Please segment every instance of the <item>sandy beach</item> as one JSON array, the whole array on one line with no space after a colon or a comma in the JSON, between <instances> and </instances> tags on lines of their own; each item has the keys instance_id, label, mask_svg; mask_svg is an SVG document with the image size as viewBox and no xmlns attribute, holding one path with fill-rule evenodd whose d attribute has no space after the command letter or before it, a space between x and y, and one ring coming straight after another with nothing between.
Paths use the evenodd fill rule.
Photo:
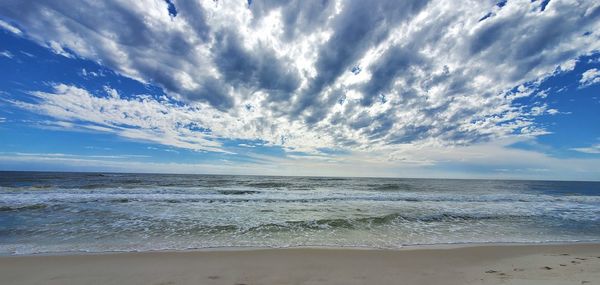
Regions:
<instances>
[{"instance_id":1,"label":"sandy beach","mask_svg":"<svg viewBox=\"0 0 600 285\"><path fill-rule=\"evenodd\" d=\"M2 284L225 284L231 285L252 284L600 284L600 244L569 244L565 245L487 245L447 248L413 248L398 250L328 249L275 249L163 252L20 256L10 256L0 257L0 275Z\"/></svg>"}]
</instances>

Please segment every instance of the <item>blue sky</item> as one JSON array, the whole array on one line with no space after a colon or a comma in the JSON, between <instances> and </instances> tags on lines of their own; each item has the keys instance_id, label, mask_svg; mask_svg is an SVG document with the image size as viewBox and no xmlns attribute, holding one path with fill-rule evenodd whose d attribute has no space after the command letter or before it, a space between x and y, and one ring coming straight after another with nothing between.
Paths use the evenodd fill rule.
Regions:
<instances>
[{"instance_id":1,"label":"blue sky","mask_svg":"<svg viewBox=\"0 0 600 285\"><path fill-rule=\"evenodd\" d=\"M0 170L120 171L135 172L419 177L600 180L600 33L600 6L592 1L477 1L457 8L443 1L321 1L270 1L186 2L144 1L132 3L82 1L77 9L51 1L8 1L0 5Z\"/></svg>"}]
</instances>

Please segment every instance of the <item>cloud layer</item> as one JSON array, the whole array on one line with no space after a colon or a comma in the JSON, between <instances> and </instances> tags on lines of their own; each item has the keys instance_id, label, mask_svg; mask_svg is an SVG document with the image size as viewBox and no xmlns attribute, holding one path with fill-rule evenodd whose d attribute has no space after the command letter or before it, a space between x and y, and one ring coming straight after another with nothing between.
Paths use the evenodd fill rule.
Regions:
<instances>
[{"instance_id":1,"label":"cloud layer","mask_svg":"<svg viewBox=\"0 0 600 285\"><path fill-rule=\"evenodd\" d=\"M160 100L135 93L124 99L114 89L107 94L94 94L76 86L55 84L53 92L31 92L37 103L14 102L25 108L58 118L61 122L115 133L128 138L142 139L195 150L223 151L220 138L260 140L296 151L316 152L323 147L356 150L394 150L403 145L460 145L501 137L545 133L531 118L545 112L545 106L515 106L514 100L534 94L536 83L557 72L572 69L577 58L600 50L600 5L594 1L559 0L545 1L514 0L501 5L488 1L472 1L455 6L451 1L288 1L170 1L78 1L76 9L64 1L28 1L8 0L0 4L0 27L34 40L60 54L93 60L128 77L163 88L168 97ZM586 85L598 78L583 75L581 84Z\"/></svg>"}]
</instances>

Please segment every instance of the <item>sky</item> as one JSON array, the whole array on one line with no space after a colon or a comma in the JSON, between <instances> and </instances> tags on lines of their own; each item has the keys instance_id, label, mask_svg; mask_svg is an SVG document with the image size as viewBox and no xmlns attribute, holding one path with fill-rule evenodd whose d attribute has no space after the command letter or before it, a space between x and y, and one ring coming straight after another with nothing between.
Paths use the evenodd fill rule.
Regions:
<instances>
[{"instance_id":1,"label":"sky","mask_svg":"<svg viewBox=\"0 0 600 285\"><path fill-rule=\"evenodd\" d=\"M235 1L231 0L183 1L178 0L110 1L3 0L0 4L0 170L141 172L227 174L465 178L577 180L600 180L600 2L592 0L463 1L459 6L454 1L396 0Z\"/></svg>"}]
</instances>

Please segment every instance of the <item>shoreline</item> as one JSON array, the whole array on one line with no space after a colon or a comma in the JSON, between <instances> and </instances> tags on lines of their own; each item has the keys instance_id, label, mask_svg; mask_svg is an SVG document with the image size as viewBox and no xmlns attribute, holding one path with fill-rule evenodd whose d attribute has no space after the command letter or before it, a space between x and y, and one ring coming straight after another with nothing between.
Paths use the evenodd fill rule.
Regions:
<instances>
[{"instance_id":1,"label":"shoreline","mask_svg":"<svg viewBox=\"0 0 600 285\"><path fill-rule=\"evenodd\" d=\"M566 246L573 245L596 245L600 246L600 240L585 240L583 241L552 241L530 242L475 242L471 243L467 242L422 244L416 244L402 245L398 247L386 247L352 246L326 246L312 245L300 246L278 247L229 246L223 247L188 248L184 249L127 250L97 251L67 251L45 252L20 254L8 253L0 253L0 258L11 257L60 256L83 255L100 255L123 254L163 253L212 252L244 252L268 250L292 250L296 249L319 250L331 250L384 251L401 251L424 250L451 249L492 246L496 247L509 246L540 246L551 245L558 246L562 245Z\"/></svg>"},{"instance_id":2,"label":"shoreline","mask_svg":"<svg viewBox=\"0 0 600 285\"><path fill-rule=\"evenodd\" d=\"M559 244L486 244L452 247L412 247L395 250L351 248L284 248L272 249L167 251L69 254L65 255L17 255L0 257L0 275L6 284L186 284L411 284L598 284L600 280L600 243L565 243Z\"/></svg>"}]
</instances>

